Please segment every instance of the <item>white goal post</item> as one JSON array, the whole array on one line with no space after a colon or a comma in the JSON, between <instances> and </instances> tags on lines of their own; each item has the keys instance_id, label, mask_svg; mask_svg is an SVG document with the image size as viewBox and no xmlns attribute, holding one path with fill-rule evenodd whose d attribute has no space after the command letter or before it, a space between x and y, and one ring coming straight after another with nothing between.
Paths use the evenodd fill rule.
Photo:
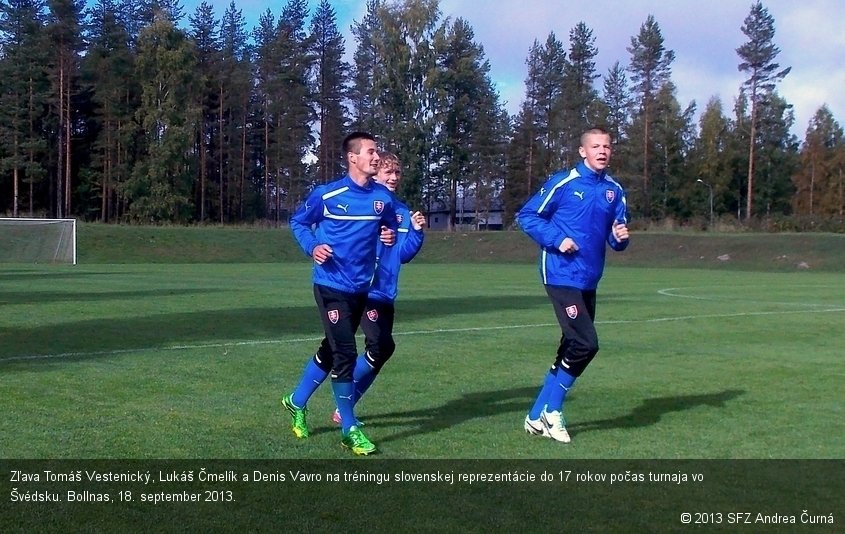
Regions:
<instances>
[{"instance_id":1,"label":"white goal post","mask_svg":"<svg viewBox=\"0 0 845 534\"><path fill-rule=\"evenodd\" d=\"M76 265L77 261L76 224L76 219L11 218L0 218L0 263L68 263Z\"/></svg>"}]
</instances>

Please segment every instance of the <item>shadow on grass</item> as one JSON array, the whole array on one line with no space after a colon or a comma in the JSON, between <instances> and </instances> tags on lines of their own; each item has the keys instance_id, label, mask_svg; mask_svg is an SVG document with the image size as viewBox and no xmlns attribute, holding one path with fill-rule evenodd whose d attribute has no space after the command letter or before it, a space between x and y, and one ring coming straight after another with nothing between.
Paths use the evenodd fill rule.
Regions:
<instances>
[{"instance_id":1,"label":"shadow on grass","mask_svg":"<svg viewBox=\"0 0 845 534\"><path fill-rule=\"evenodd\" d=\"M30 362L34 365L57 357L82 359L107 357L116 352L231 342L282 341L286 338L320 339L323 333L315 305L306 306L237 308L104 319L68 320L60 324L32 326L0 327L0 364ZM477 314L510 309L525 309L548 305L546 296L522 296L500 295L495 297L485 296L450 297L417 300L407 316L415 319ZM108 299L108 293L88 293L90 299ZM185 291L185 307L192 306L191 291ZM173 295L175 290L159 290L160 296ZM116 297L127 296L127 292L118 292ZM135 296L148 296L142 291Z\"/></svg>"},{"instance_id":2,"label":"shadow on grass","mask_svg":"<svg viewBox=\"0 0 845 534\"><path fill-rule=\"evenodd\" d=\"M408 300L404 301L400 298L396 304L396 315L400 322L406 320L410 321L428 318L434 318L470 314L505 311L509 310L544 309L548 308L549 315L553 317L551 305L547 295L510 295L488 296L446 297Z\"/></svg>"},{"instance_id":3,"label":"shadow on grass","mask_svg":"<svg viewBox=\"0 0 845 534\"><path fill-rule=\"evenodd\" d=\"M520 417L515 419L513 428L521 430L522 421L521 417L528 409L538 390L536 386L498 391L490 391L466 394L459 398L437 407L411 411L378 413L361 417L368 427L388 427L403 426L411 428L379 438L379 442L399 441L416 435L439 432L470 420L490 417L504 413L519 413ZM679 412L701 407L724 408L726 403L744 394L742 390L726 390L718 393L661 397L645 399L642 404L629 413L612 418L566 425L572 435L592 431L645 427L655 425L668 413ZM337 430L334 428L321 427L313 429L315 434Z\"/></svg>"},{"instance_id":4,"label":"shadow on grass","mask_svg":"<svg viewBox=\"0 0 845 534\"><path fill-rule=\"evenodd\" d=\"M574 435L586 432L651 426L657 424L665 414L684 411L704 406L715 408L724 408L726 403L744 394L744 391L731 389L716 393L693 395L671 396L651 398L646 399L630 413L612 418L567 425L567 429Z\"/></svg>"},{"instance_id":5,"label":"shadow on grass","mask_svg":"<svg viewBox=\"0 0 845 534\"><path fill-rule=\"evenodd\" d=\"M435 433L474 419L482 419L505 413L525 413L539 390L537 386L480 392L465 394L438 407L407 411L401 411L360 415L367 427L391 427L402 426L411 428L391 435L379 437L378 443L396 441L421 434ZM319 427L314 429L313 434L337 430L335 428ZM519 428L522 420L518 420Z\"/></svg>"},{"instance_id":6,"label":"shadow on grass","mask_svg":"<svg viewBox=\"0 0 845 534\"><path fill-rule=\"evenodd\" d=\"M15 269L7 269L0 267L0 276L3 281L30 280L46 280L50 281L64 279L74 279L89 276L114 275L123 275L130 274L126 271L116 272L96 271L83 271L71 270L51 271L37 270ZM56 269L63 269L61 266Z\"/></svg>"},{"instance_id":7,"label":"shadow on grass","mask_svg":"<svg viewBox=\"0 0 845 534\"><path fill-rule=\"evenodd\" d=\"M307 333L314 337L321 335L316 309L305 306L285 308L266 307L177 313L115 319L95 319L26 328L0 328L0 337L3 341L0 351L0 365L8 363L37 365L60 357L77 359L106 358L117 352L220 343L231 341L251 341L277 339L286 335Z\"/></svg>"},{"instance_id":8,"label":"shadow on grass","mask_svg":"<svg viewBox=\"0 0 845 534\"><path fill-rule=\"evenodd\" d=\"M7 292L0 291L0 304L41 304L61 302L93 302L115 300L144 299L149 298L219 293L227 290L216 288L209 288L205 289L170 289L123 291L91 292L67 292L45 291Z\"/></svg>"}]
</instances>

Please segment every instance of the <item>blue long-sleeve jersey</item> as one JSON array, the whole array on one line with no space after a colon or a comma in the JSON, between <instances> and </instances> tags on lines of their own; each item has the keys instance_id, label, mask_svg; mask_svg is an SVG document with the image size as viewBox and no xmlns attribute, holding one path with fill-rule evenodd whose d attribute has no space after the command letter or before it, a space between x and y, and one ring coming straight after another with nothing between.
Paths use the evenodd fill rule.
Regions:
<instances>
[{"instance_id":1,"label":"blue long-sleeve jersey","mask_svg":"<svg viewBox=\"0 0 845 534\"><path fill-rule=\"evenodd\" d=\"M410 262L421 249L424 239L424 234L422 230L415 230L411 221L411 211L404 203L396 199L396 213L398 226L396 243L392 246L387 246L382 243L378 243L378 264L373 282L368 294L369 298L377 301L391 303L395 301L398 291L398 281L401 264Z\"/></svg>"},{"instance_id":2,"label":"blue long-sleeve jersey","mask_svg":"<svg viewBox=\"0 0 845 534\"><path fill-rule=\"evenodd\" d=\"M541 248L539 264L543 284L573 287L582 290L595 290L602 276L605 262L606 242L614 250L621 251L628 247L628 240L618 242L613 236L612 229L614 222L627 222L627 204L623 188L604 171L598 173L590 169L582 161L572 170L559 172L551 176L538 192L531 197L517 214L517 219L520 226ZM570 254L563 254L558 248L566 237L572 238L580 249Z\"/></svg>"},{"instance_id":3,"label":"blue long-sleeve jersey","mask_svg":"<svg viewBox=\"0 0 845 534\"><path fill-rule=\"evenodd\" d=\"M290 219L290 225L295 238L305 254L311 257L313 249L320 244L328 244L333 250L332 258L322 264L313 263L313 283L349 293L362 293L368 290L374 275L381 225L397 230L395 198L388 188L371 181L364 188L358 185L347 175L338 180L316 187Z\"/></svg>"}]
</instances>

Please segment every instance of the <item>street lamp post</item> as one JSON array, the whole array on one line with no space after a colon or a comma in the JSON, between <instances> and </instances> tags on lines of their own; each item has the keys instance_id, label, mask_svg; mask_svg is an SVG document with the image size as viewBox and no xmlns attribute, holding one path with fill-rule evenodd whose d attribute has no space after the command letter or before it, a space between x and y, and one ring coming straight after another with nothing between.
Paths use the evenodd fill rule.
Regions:
<instances>
[{"instance_id":1,"label":"street lamp post","mask_svg":"<svg viewBox=\"0 0 845 534\"><path fill-rule=\"evenodd\" d=\"M708 188L709 194L709 206L710 224L710 228L713 229L714 220L713 197L713 190L711 185L701 179L697 179L696 181L702 184Z\"/></svg>"}]
</instances>

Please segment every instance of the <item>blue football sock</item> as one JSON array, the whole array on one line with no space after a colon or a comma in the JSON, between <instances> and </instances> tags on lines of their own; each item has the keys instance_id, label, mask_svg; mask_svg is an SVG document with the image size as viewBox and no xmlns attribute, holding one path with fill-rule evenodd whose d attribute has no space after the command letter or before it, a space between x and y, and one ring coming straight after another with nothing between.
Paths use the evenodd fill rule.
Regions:
<instances>
[{"instance_id":1,"label":"blue football sock","mask_svg":"<svg viewBox=\"0 0 845 534\"><path fill-rule=\"evenodd\" d=\"M353 426L356 420L353 407L354 383L350 380L344 381L332 380L332 388L336 404L342 420L342 431L344 435L347 434L351 426Z\"/></svg>"},{"instance_id":2,"label":"blue football sock","mask_svg":"<svg viewBox=\"0 0 845 534\"><path fill-rule=\"evenodd\" d=\"M293 392L291 400L296 407L300 408L304 408L312 395L328 376L328 372L321 369L312 358L305 367L301 380Z\"/></svg>"},{"instance_id":3,"label":"blue football sock","mask_svg":"<svg viewBox=\"0 0 845 534\"><path fill-rule=\"evenodd\" d=\"M371 365L365 354L361 354L357 359L353 374L353 378L355 385L355 389L353 403L356 404L372 384L377 375L375 368Z\"/></svg>"},{"instance_id":4,"label":"blue football sock","mask_svg":"<svg viewBox=\"0 0 845 534\"><path fill-rule=\"evenodd\" d=\"M534 420L539 419L541 413L545 408L548 403L548 397L557 382L557 368L553 367L549 371L546 376L543 384L540 389L533 405L529 412L529 418Z\"/></svg>"},{"instance_id":5,"label":"blue football sock","mask_svg":"<svg viewBox=\"0 0 845 534\"><path fill-rule=\"evenodd\" d=\"M564 400L569 390L572 386L576 378L569 374L563 369L558 369L557 376L557 380L550 392L548 399L548 403L547 411L562 411Z\"/></svg>"}]
</instances>

